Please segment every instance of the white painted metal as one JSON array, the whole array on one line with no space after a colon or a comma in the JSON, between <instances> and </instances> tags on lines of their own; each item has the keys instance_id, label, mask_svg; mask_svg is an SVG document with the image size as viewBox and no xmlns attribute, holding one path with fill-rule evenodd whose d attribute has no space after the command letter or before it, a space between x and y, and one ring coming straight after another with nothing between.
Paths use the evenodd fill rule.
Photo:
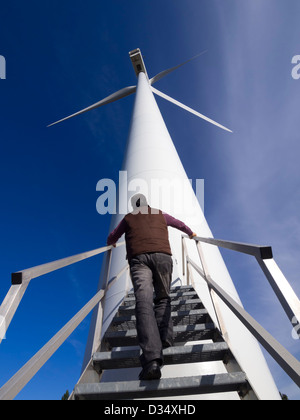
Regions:
<instances>
[{"instance_id":1,"label":"white painted metal","mask_svg":"<svg viewBox=\"0 0 300 420\"><path fill-rule=\"evenodd\" d=\"M278 266L274 259L269 259L265 260L258 258L256 259L264 272L283 307L290 320L293 324L300 323L300 301L291 286ZM300 338L300 331L297 336Z\"/></svg>"},{"instance_id":2,"label":"white painted metal","mask_svg":"<svg viewBox=\"0 0 300 420\"><path fill-rule=\"evenodd\" d=\"M199 57L207 52L207 50L206 50L198 54L190 59L180 64L168 69L161 72L155 76L150 79L150 85L152 85L166 76L177 69L186 64Z\"/></svg>"},{"instance_id":3,"label":"white painted metal","mask_svg":"<svg viewBox=\"0 0 300 420\"><path fill-rule=\"evenodd\" d=\"M141 52L139 48L137 48L137 49L130 52L129 54L136 76L138 76L140 72L143 72L148 80L149 80L146 68L144 62Z\"/></svg>"},{"instance_id":4,"label":"white painted metal","mask_svg":"<svg viewBox=\"0 0 300 420\"><path fill-rule=\"evenodd\" d=\"M252 317L246 312L242 306L238 304L235 300L231 298L229 294L224 291L219 285L215 283L208 273L202 256L201 260L204 266L204 271L191 260L187 258L192 267L205 279L209 286L222 300L230 309L252 333L278 363L293 380L300 387L300 362L292 355L276 340ZM200 247L200 255L202 253Z\"/></svg>"},{"instance_id":5,"label":"white painted metal","mask_svg":"<svg viewBox=\"0 0 300 420\"><path fill-rule=\"evenodd\" d=\"M273 258L272 248L268 246L262 246L246 244L229 241L219 240L212 238L207 238L193 237L194 240L210 244L242 253L254 256L269 282L274 291L293 326L297 323L299 323L300 317L300 301L289 283ZM188 238L187 234L182 236L187 238Z\"/></svg>"},{"instance_id":6,"label":"white painted metal","mask_svg":"<svg viewBox=\"0 0 300 420\"><path fill-rule=\"evenodd\" d=\"M121 203L128 203L131 196L139 191L148 196L151 207L158 207L182 220L188 225L200 236L207 237L213 237L197 199L188 209L183 206L188 197L194 197L193 189L187 181L187 176L159 110L155 100L148 80L144 73L140 73L138 77L138 83L129 137L122 171L127 171L127 179L123 178L119 186ZM216 297L219 312L222 316L221 320L226 339L238 362L247 375L253 389L260 399L280 399L279 393L257 342L250 333L220 299ZM216 247L208 244L203 244L203 250L209 271L214 281L224 289L237 303L241 305L239 297L219 251ZM103 327L103 333L109 325L121 299L125 292L126 283L125 278L113 286L106 297L106 303ZM171 228L169 232L174 261L174 271L173 282L180 281L185 284L187 278L182 278L181 247L181 233ZM210 314L212 319L216 321L216 316L207 285L198 273L194 274L196 290ZM125 258L125 250L120 248L115 251L112 257L110 279L124 266ZM187 370L181 366L174 367L170 370L165 369L163 375L176 377L187 375ZM192 259L200 264L195 242L191 241L187 245L189 254ZM163 194L158 193L163 190L162 185L176 185L185 185L166 197L166 188ZM204 364L195 364L191 374L201 375L206 368ZM212 363L208 366L212 373L220 372L223 367L218 363ZM125 214L119 214L112 218L111 230L117 225ZM90 342L87 349L86 361L90 359L89 349ZM130 210L129 206L125 206L124 213Z\"/></svg>"},{"instance_id":7,"label":"white painted metal","mask_svg":"<svg viewBox=\"0 0 300 420\"><path fill-rule=\"evenodd\" d=\"M20 303L29 284L29 281L19 285L12 285L9 290L0 308L0 345L2 340L5 335L15 313Z\"/></svg>"},{"instance_id":8,"label":"white painted metal","mask_svg":"<svg viewBox=\"0 0 300 420\"><path fill-rule=\"evenodd\" d=\"M13 400L16 396L55 352L77 327L82 321L102 298L105 292L101 289L54 337L21 368L0 390L0 400Z\"/></svg>"},{"instance_id":9,"label":"white painted metal","mask_svg":"<svg viewBox=\"0 0 300 420\"><path fill-rule=\"evenodd\" d=\"M65 341L78 326L93 309L97 304L102 305L103 298L109 290L119 279L125 271L129 271L127 263L124 268L106 285L105 289L99 290L96 294L72 319L44 346L4 385L0 389L0 400L13 400L16 396L35 375ZM111 247L109 247L109 254L111 251Z\"/></svg>"},{"instance_id":10,"label":"white painted metal","mask_svg":"<svg viewBox=\"0 0 300 420\"><path fill-rule=\"evenodd\" d=\"M130 95L135 92L136 88L136 86L129 86L131 87L126 87L112 94L98 102L88 107L73 114L51 124L46 127L50 127L56 124L57 124L74 117L89 111L105 105L116 101L120 99Z\"/></svg>"},{"instance_id":11,"label":"white painted metal","mask_svg":"<svg viewBox=\"0 0 300 420\"><path fill-rule=\"evenodd\" d=\"M73 264L100 254L111 249L110 246L100 248L79 254L41 265L14 273L12 273L12 285L0 307L0 329L1 333L0 340L0 344L15 314L28 286L33 279ZM124 244L119 242L118 247Z\"/></svg>"},{"instance_id":12,"label":"white painted metal","mask_svg":"<svg viewBox=\"0 0 300 420\"><path fill-rule=\"evenodd\" d=\"M167 95L152 87L152 91L161 97L178 106L187 111L191 113L220 128L221 128L226 131L231 132L233 132L232 131L220 124L209 118L187 106L174 99Z\"/></svg>"}]
</instances>

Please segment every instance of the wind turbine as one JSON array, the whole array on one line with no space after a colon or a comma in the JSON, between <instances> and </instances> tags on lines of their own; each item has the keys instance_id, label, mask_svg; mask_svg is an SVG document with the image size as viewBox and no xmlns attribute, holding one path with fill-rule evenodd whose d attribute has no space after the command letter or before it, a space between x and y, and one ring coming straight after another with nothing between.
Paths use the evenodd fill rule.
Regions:
<instances>
[{"instance_id":1,"label":"wind turbine","mask_svg":"<svg viewBox=\"0 0 300 420\"><path fill-rule=\"evenodd\" d=\"M119 184L119 201L128 203L128 192L135 195L137 183L141 193L148 195L151 189L150 205L172 214L175 208L180 209L180 214L176 215L188 225L200 236L208 238L214 237L205 218L199 202L195 199L192 207L184 210L182 204L186 199L187 194L195 198L195 194L182 164L168 131L154 97L154 93L227 132L231 130L154 88L153 84L183 65L204 54L204 52L181 64L166 70L149 79L142 55L139 48L129 53L138 80L137 85L126 87L94 104L54 123L51 126L91 110L118 100L134 93L136 94L128 141L122 169L127 175ZM220 299L216 295L213 303L207 284L198 274L194 272L196 290L216 326L221 321L226 340L247 377L257 396L262 399L279 399L279 393L257 342L250 333ZM128 288L128 276L125 272L106 294L104 315L100 313L99 306L93 313L83 367L83 371L90 360L93 353L99 349L100 342ZM218 248L203 243L203 252L210 275L235 301L241 304L240 299ZM173 283L187 284L187 277L182 275L183 268L182 253L182 238L180 232L170 228L169 235L174 263ZM118 247L113 251L109 265L103 265L99 285L100 289L105 278L112 279L120 274L126 263L125 247ZM166 181L173 186L175 179L184 183L185 188L177 190L162 204L160 194L156 194L151 187L153 180L160 182ZM186 245L190 256L198 262L199 258L194 241L190 241ZM117 225L124 215L120 213L112 216L111 230ZM193 371L203 375L203 363L193 364ZM187 372L178 366L176 376L185 376ZM124 212L131 210L126 208Z\"/></svg>"},{"instance_id":2,"label":"wind turbine","mask_svg":"<svg viewBox=\"0 0 300 420\"><path fill-rule=\"evenodd\" d=\"M176 66L161 72L149 80L147 72L144 63L143 58L139 49L138 49L131 52L130 55L137 77L142 73L145 77L153 92L165 99L201 118L227 131L232 132L232 131L220 124L200 113L185 105L165 94L154 88L153 89L153 84L180 67L205 53L205 51L182 63ZM49 127L67 120L79 115L107 104L111 103L128 96L136 92L138 86L128 86L116 92L88 107L53 123L47 126Z\"/></svg>"}]
</instances>

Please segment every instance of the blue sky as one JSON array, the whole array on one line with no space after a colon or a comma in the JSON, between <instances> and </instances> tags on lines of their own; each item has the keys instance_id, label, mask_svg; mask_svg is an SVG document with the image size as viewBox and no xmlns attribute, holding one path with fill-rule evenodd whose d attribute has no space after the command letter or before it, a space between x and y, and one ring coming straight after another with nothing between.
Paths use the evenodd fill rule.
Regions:
<instances>
[{"instance_id":1,"label":"blue sky","mask_svg":"<svg viewBox=\"0 0 300 420\"><path fill-rule=\"evenodd\" d=\"M45 128L48 124L87 106L119 89L137 82L127 52L138 47L142 50L148 73L152 76L189 58L206 49L207 53L157 83L158 89L232 129L234 134L226 133L159 98L157 102L190 179L205 179L205 215L216 238L272 245L275 259L299 296L300 204L299 123L300 82L291 77L293 56L300 54L299 2L295 0L184 0L101 1L57 0L30 1L12 0L1 5L0 26L0 54L7 59L7 80L0 80L1 125L0 130L1 236L0 297L2 301L10 285L9 273L105 245L111 216L100 216L96 211L96 184L102 177L117 180L125 148L134 98L130 97L51 128ZM97 287L101 264L101 256L55 273L33 280L0 348L0 387L92 297ZM299 359L299 343L291 338L291 326L256 263L248 257L222 252L246 309ZM67 388L71 391L79 376L89 325L89 317L19 395L20 399L59 399ZM272 360L267 358L280 391L300 400L300 391Z\"/></svg>"}]
</instances>

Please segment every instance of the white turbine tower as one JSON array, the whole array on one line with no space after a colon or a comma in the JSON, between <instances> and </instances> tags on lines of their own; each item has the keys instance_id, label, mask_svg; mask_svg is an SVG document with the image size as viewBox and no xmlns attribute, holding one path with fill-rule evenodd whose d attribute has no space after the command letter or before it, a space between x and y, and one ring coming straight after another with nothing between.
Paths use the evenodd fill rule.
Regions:
<instances>
[{"instance_id":1,"label":"white turbine tower","mask_svg":"<svg viewBox=\"0 0 300 420\"><path fill-rule=\"evenodd\" d=\"M89 107L59 121L57 123L127 96L136 92L134 107L128 141L120 180L118 213L112 217L111 230L116 226L130 209L128 205L131 196L140 190L147 195L152 206L174 215L184 221L199 236L209 238L213 236L198 202L154 98L154 93L226 131L231 131L222 125L173 99L153 87L154 83L189 61L164 71L149 80L140 49L131 51L130 55L138 81L136 86L126 87ZM220 329L239 365L246 374L253 391L259 399L280 399L279 393L257 342L250 333L224 303L216 295L212 296L206 283L198 273L194 272L195 288L199 296L213 321ZM106 294L104 315L97 307L93 314L83 367L86 367L93 353L99 349L101 340L128 288L128 272L123 271L122 275ZM204 243L202 249L206 264L201 268L209 273L210 277L230 295L237 303L242 304L218 248ZM182 237L180 232L174 229L169 229L170 242L173 254L174 266L173 284L187 284L187 276L183 275L182 248ZM105 278L112 279L119 274L126 265L126 256L125 247L120 246L113 251L109 265L104 265L99 284L99 290L103 285ZM176 377L206 374L207 365L200 363L192 364L192 373L178 365L169 370L167 366L163 372L164 377L171 376L176 368ZM190 256L201 265L194 240L185 242ZM211 362L210 368L221 373L220 362ZM165 186L174 187L175 191L166 190ZM194 203L187 208L184 203L190 202ZM158 193L167 191L168 195Z\"/></svg>"}]
</instances>

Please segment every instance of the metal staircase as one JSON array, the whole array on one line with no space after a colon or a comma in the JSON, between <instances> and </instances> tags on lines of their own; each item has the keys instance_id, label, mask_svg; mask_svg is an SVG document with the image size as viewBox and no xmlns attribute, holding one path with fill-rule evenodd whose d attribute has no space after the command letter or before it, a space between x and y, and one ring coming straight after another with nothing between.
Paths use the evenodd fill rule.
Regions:
<instances>
[{"instance_id":1,"label":"metal staircase","mask_svg":"<svg viewBox=\"0 0 300 420\"><path fill-rule=\"evenodd\" d=\"M237 365L232 354L196 293L192 286L172 287L171 294L172 316L174 327L174 346L163 350L165 366L218 361L223 362L225 368ZM211 374L196 376L175 377L179 369L174 369L174 375L170 378L164 378L164 366L161 380L143 381L138 380L134 370L132 380L114 381L79 384L75 387L74 398L79 400L138 399L168 397L233 392L237 392L240 398L245 398L250 389L246 376L241 370L230 372L230 368L224 373ZM102 349L107 351L96 352L93 356L93 367L101 377L108 370L139 368L140 364L139 358L140 352L138 346L134 314L135 302L133 293L130 293L120 307L104 337Z\"/></svg>"},{"instance_id":2,"label":"metal staircase","mask_svg":"<svg viewBox=\"0 0 300 420\"><path fill-rule=\"evenodd\" d=\"M199 260L191 259L185 244L185 235L182 239L183 274L188 286L173 287L171 293L175 346L164 350L164 366L162 370L162 378L158 381L137 381L140 366L139 359L140 351L137 345L134 310L135 304L133 294L124 292L119 308L102 340L101 328L93 330L92 350L88 355L88 360L70 399L117 399L176 398L188 396L209 398L207 394L220 396L224 393L224 398L247 399L257 399L255 385L250 386L251 368L246 377L230 350L231 345L222 338L228 336L221 318L217 316L218 327L213 321L196 292L199 280L193 281L196 273L207 285L211 301L217 314L219 301L226 306L231 312L269 353L296 384L300 387L300 362L277 341L235 300L212 277L201 244L206 244L229 249L255 257L292 324L295 318L300 319L300 302L274 260L271 248L201 237L194 238L199 254ZM12 274L12 284L0 308L0 332L6 332L32 279L74 264L100 254L107 253L103 267L102 287L33 357L0 388L0 400L13 400L26 385L61 346L92 310L97 316L98 325L103 326L105 300L110 289L124 277L128 278L128 264L121 268L118 274L110 277L109 268L114 247L107 246L21 271ZM210 371L200 368L209 363L214 369ZM117 243L116 248L124 246L124 243ZM117 382L113 373L118 370ZM3 333L0 337L0 345L3 338Z\"/></svg>"}]
</instances>

